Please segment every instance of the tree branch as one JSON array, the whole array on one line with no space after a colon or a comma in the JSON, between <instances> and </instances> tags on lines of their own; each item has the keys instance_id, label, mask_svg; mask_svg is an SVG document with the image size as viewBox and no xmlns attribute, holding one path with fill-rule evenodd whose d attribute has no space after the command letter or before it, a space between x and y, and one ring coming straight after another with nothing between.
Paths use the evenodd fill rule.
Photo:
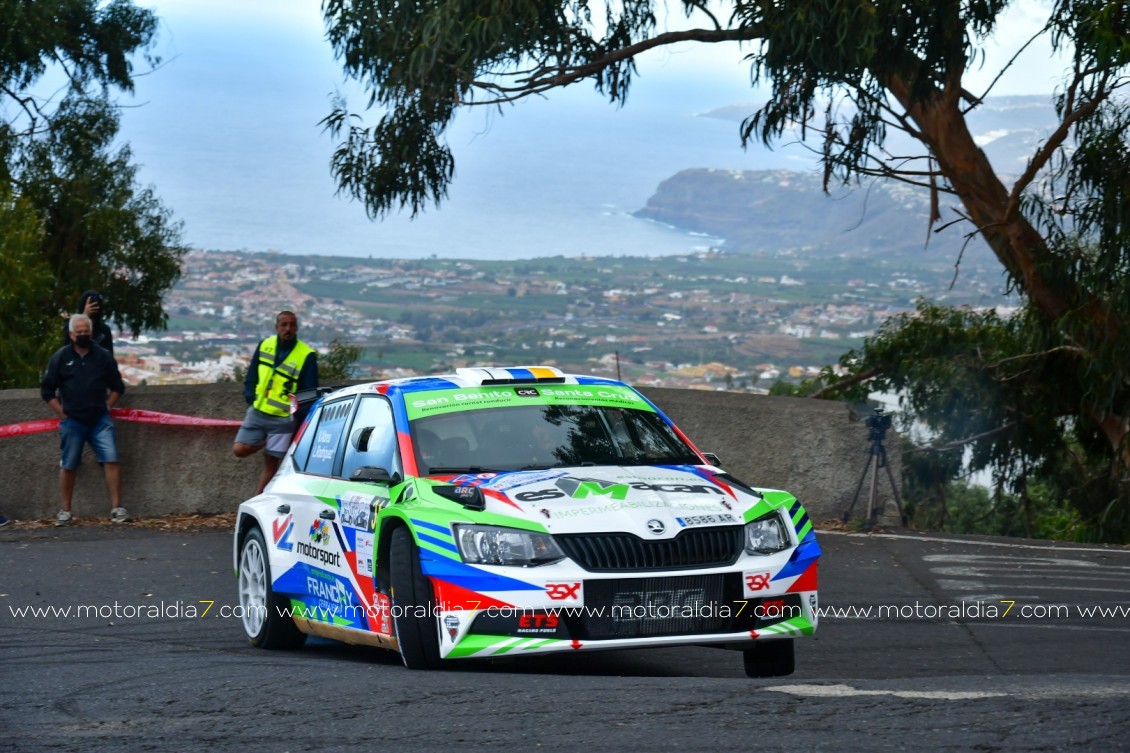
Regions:
<instances>
[{"instance_id":1,"label":"tree branch","mask_svg":"<svg viewBox=\"0 0 1130 753\"><path fill-rule=\"evenodd\" d=\"M1020 194L1031 184L1036 175L1059 149L1067 138L1073 125L1080 120L1091 116L1109 95L1109 90L1103 85L1095 98L1073 110L1067 112L1059 125L1039 148L1029 161L1025 170L1015 183L1010 193L1004 216L1005 222L1015 217L1019 207ZM1072 91L1069 95L1069 108L1073 101L1073 93L1081 74L1078 74L1071 87Z\"/></svg>"},{"instance_id":2,"label":"tree branch","mask_svg":"<svg viewBox=\"0 0 1130 753\"><path fill-rule=\"evenodd\" d=\"M973 436L947 443L943 445L936 445L911 449L907 451L908 453L931 452L944 452L962 447L985 438L1007 431L1015 427L1018 422L1012 421L1001 426Z\"/></svg>"},{"instance_id":3,"label":"tree branch","mask_svg":"<svg viewBox=\"0 0 1130 753\"><path fill-rule=\"evenodd\" d=\"M472 83L474 87L487 91L497 92L501 95L495 100L464 104L492 104L512 101L550 89L567 86L610 66L655 48L683 42L717 43L736 41L752 41L761 37L760 31L750 28L735 29L695 29L664 33L612 51L580 65L553 68L546 66L534 70L528 78L518 79L518 86L509 86L477 80Z\"/></svg>"},{"instance_id":4,"label":"tree branch","mask_svg":"<svg viewBox=\"0 0 1130 753\"><path fill-rule=\"evenodd\" d=\"M878 368L873 368L864 372L839 380L832 384L826 386L809 396L809 398L818 399L822 398L826 395L845 387L851 386L868 380L880 374L881 370Z\"/></svg>"}]
</instances>

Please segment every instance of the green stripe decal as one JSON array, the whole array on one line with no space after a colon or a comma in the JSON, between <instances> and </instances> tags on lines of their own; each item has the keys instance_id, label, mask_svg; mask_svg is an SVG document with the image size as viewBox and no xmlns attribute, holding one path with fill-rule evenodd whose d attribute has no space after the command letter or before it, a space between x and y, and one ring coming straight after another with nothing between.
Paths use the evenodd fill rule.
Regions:
<instances>
[{"instance_id":1,"label":"green stripe decal","mask_svg":"<svg viewBox=\"0 0 1130 753\"><path fill-rule=\"evenodd\" d=\"M485 635L467 635L447 656L451 658L461 658L468 657L485 652L495 655L505 653L514 649L525 650L539 648L556 643L566 643L557 639L524 639L507 636Z\"/></svg>"},{"instance_id":2,"label":"green stripe decal","mask_svg":"<svg viewBox=\"0 0 1130 753\"><path fill-rule=\"evenodd\" d=\"M522 394L517 394L518 387L499 385L479 388L454 388L416 392L405 396L406 412L410 420L451 412L519 405L587 405L637 409L654 413L653 407L630 387L615 385L553 385L521 386Z\"/></svg>"}]
</instances>

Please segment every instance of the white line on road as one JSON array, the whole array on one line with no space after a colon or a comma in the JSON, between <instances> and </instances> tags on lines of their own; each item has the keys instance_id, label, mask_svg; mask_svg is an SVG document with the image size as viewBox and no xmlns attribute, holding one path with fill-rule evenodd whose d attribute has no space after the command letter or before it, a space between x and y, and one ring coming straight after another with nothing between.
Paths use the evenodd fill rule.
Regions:
<instances>
[{"instance_id":1,"label":"white line on road","mask_svg":"<svg viewBox=\"0 0 1130 753\"><path fill-rule=\"evenodd\" d=\"M892 696L911 699L969 700L1008 696L1008 693L983 691L940 691L864 690L841 684L831 685L818 685L802 684L765 687L764 690L787 693L800 696L817 697L887 696Z\"/></svg>"}]
</instances>

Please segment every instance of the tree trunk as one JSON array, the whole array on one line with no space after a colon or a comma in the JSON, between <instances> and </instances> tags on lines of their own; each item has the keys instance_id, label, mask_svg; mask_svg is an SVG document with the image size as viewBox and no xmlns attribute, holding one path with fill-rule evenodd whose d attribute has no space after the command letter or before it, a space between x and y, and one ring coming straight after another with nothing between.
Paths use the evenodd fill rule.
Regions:
<instances>
[{"instance_id":1,"label":"tree trunk","mask_svg":"<svg viewBox=\"0 0 1130 753\"><path fill-rule=\"evenodd\" d=\"M1050 252L1043 237L1021 213L1010 209L1010 192L1001 181L986 155L975 142L962 112L958 88L952 87L928 101L914 101L905 82L893 79L887 85L918 127L921 138L931 151L940 169L959 198L967 214L1009 274L1035 307L1052 323L1076 311L1082 314L1092 333L1106 342L1112 342L1120 336L1121 324L1104 303L1077 285L1061 259ZM1082 409L1103 433L1122 465L1115 471L1119 475L1130 468L1130 443L1126 442L1130 421L1127 417L1083 405Z\"/></svg>"}]
</instances>

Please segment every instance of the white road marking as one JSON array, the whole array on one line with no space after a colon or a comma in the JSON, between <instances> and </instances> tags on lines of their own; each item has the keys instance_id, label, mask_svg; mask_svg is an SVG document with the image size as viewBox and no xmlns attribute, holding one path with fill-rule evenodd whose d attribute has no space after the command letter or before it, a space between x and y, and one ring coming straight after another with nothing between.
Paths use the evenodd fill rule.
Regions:
<instances>
[{"instance_id":1,"label":"white road marking","mask_svg":"<svg viewBox=\"0 0 1130 753\"><path fill-rule=\"evenodd\" d=\"M802 684L798 685L785 685L765 687L764 690L786 693L799 696L816 697L890 696L911 699L960 700L972 700L1008 696L1003 692L979 691L926 691L894 690L864 690L842 684L832 685L819 685Z\"/></svg>"}]
</instances>

